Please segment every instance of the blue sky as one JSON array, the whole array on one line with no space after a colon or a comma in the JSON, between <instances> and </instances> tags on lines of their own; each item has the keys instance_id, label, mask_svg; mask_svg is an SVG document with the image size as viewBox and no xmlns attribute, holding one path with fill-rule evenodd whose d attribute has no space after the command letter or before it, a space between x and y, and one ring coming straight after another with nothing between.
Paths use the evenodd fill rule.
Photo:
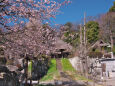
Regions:
<instances>
[{"instance_id":1,"label":"blue sky","mask_svg":"<svg viewBox=\"0 0 115 86\"><path fill-rule=\"evenodd\" d=\"M64 7L63 7L60 9L62 13L56 16L56 19L54 19L55 23L58 24L65 24L67 22L74 22L74 23L78 22L83 18L84 12L86 12L86 16L95 16L101 14L106 13L113 4L113 1L115 1L115 0L71 0L73 2L68 5Z\"/></svg>"}]
</instances>

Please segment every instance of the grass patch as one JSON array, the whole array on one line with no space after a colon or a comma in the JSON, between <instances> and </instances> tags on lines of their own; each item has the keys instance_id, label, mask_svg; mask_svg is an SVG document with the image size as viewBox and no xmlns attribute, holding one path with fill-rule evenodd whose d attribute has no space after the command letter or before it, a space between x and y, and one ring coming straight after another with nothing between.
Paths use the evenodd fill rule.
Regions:
<instances>
[{"instance_id":1,"label":"grass patch","mask_svg":"<svg viewBox=\"0 0 115 86\"><path fill-rule=\"evenodd\" d=\"M56 68L56 59L51 59L51 63L49 69L47 73L48 74L44 76L40 81L49 81L55 79L53 78L59 75L59 74Z\"/></svg>"},{"instance_id":2,"label":"grass patch","mask_svg":"<svg viewBox=\"0 0 115 86\"><path fill-rule=\"evenodd\" d=\"M31 72L32 70L32 61L30 61L28 67L28 71Z\"/></svg>"},{"instance_id":3,"label":"grass patch","mask_svg":"<svg viewBox=\"0 0 115 86\"><path fill-rule=\"evenodd\" d=\"M73 68L71 64L67 58L62 58L64 59L61 59L62 64L62 68L64 72L68 74L72 79L77 80L88 81L92 81L88 79L83 76L79 75L75 69Z\"/></svg>"},{"instance_id":4,"label":"grass patch","mask_svg":"<svg viewBox=\"0 0 115 86\"><path fill-rule=\"evenodd\" d=\"M76 71L72 66L68 59L64 58L61 59L63 71L65 72L66 71L70 71L75 72Z\"/></svg>"},{"instance_id":5,"label":"grass patch","mask_svg":"<svg viewBox=\"0 0 115 86\"><path fill-rule=\"evenodd\" d=\"M72 66L68 59L64 58L61 59L62 67L63 71L69 75L73 80L77 80L88 81L92 81L78 74L77 72ZM59 80L60 79L60 75L57 69L56 68L56 59L51 59L51 63L49 69L47 73L48 74L44 76L40 81L51 81L55 79Z\"/></svg>"}]
</instances>

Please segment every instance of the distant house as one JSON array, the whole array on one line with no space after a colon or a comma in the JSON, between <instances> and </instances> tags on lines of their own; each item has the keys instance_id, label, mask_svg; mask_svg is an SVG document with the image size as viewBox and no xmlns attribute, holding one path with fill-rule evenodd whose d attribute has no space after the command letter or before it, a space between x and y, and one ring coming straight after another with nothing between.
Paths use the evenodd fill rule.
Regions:
<instances>
[{"instance_id":1,"label":"distant house","mask_svg":"<svg viewBox=\"0 0 115 86\"><path fill-rule=\"evenodd\" d=\"M90 47L90 49L94 49L95 48L96 49L97 48L101 51L103 51L103 48L106 47L110 47L112 46L108 43L106 43L102 40L98 40L97 42Z\"/></svg>"},{"instance_id":2,"label":"distant house","mask_svg":"<svg viewBox=\"0 0 115 86\"><path fill-rule=\"evenodd\" d=\"M103 40L99 40L88 49L94 51L98 50L98 52L102 52L103 56L106 58L111 58L112 56L111 49L111 45L109 43L105 43Z\"/></svg>"},{"instance_id":3,"label":"distant house","mask_svg":"<svg viewBox=\"0 0 115 86\"><path fill-rule=\"evenodd\" d=\"M61 57L66 57L70 54L72 50L72 46L68 44L62 40L58 38L57 38L55 43L55 47L56 47L54 51L51 55L53 57L58 57L56 58Z\"/></svg>"}]
</instances>

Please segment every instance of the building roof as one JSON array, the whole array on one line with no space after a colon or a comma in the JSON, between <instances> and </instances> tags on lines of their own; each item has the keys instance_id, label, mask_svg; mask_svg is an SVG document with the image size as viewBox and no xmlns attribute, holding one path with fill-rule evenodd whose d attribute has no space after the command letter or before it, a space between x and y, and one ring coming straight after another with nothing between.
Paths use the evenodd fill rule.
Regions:
<instances>
[{"instance_id":1,"label":"building roof","mask_svg":"<svg viewBox=\"0 0 115 86\"><path fill-rule=\"evenodd\" d=\"M62 40L58 38L56 38L56 43L55 44L56 48L56 52L58 50L64 49L63 50L67 51L71 51L72 50L72 46L69 44L68 44Z\"/></svg>"},{"instance_id":2,"label":"building roof","mask_svg":"<svg viewBox=\"0 0 115 86\"><path fill-rule=\"evenodd\" d=\"M108 46L112 46L108 43L106 43L102 40L97 40L99 41L95 42L96 43L92 45L89 49L94 48L96 46L102 47L106 46L110 47Z\"/></svg>"}]
</instances>

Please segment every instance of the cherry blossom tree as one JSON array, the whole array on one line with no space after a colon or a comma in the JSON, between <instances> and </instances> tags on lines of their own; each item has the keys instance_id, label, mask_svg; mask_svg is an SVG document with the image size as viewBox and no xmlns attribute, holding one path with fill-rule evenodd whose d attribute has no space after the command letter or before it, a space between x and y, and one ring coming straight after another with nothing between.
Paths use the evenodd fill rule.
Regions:
<instances>
[{"instance_id":1,"label":"cherry blossom tree","mask_svg":"<svg viewBox=\"0 0 115 86\"><path fill-rule=\"evenodd\" d=\"M4 37L8 40L5 43L5 57L9 57L9 56L13 58L14 59L14 63L17 63L14 65L20 65L20 63L16 62L17 59L21 57L22 59L23 57L19 55L24 55L25 59L24 59L26 63L23 63L27 65L28 63L28 58L25 56L29 55L29 59L33 59L33 61L38 62L39 62L39 65L35 65L37 69L38 67L39 66L39 67L40 68L35 70L39 71L34 73L37 73L37 76L31 76L31 79L38 79L38 80L45 75L48 69L48 58L41 58L40 54L41 55L42 54L46 56L48 56L54 49L55 51L55 40L56 34L55 30L48 25L44 25L39 21L32 20L32 22L27 23L27 24L23 29L19 30L14 33L14 32L9 33ZM27 84L28 73L28 69L27 68L29 67L26 67L24 68L25 72L24 72L27 76L25 76L25 80L27 81L25 81ZM38 59L43 59L39 61ZM34 72L34 71L31 73L35 75L33 72ZM32 58L35 57L37 58Z\"/></svg>"},{"instance_id":2,"label":"cherry blossom tree","mask_svg":"<svg viewBox=\"0 0 115 86\"><path fill-rule=\"evenodd\" d=\"M5 53L6 57L10 56L15 57L17 57L22 54L29 53L27 54L33 53L31 54L36 55L42 53L49 54L50 51L54 49L52 47L55 39L51 37L54 37L54 34L52 34L53 30L49 26L46 28L44 28L42 27L45 21L50 20L51 17L55 18L55 17L59 12L59 8L63 5L67 4L71 1L67 0L60 1L50 0L0 0L0 28L1 32L3 30L6 32L1 35L1 38L4 40L3 43L5 47ZM27 22L31 23L32 25L33 26L29 27L26 26ZM36 22L36 25L33 24Z\"/></svg>"},{"instance_id":3,"label":"cherry blossom tree","mask_svg":"<svg viewBox=\"0 0 115 86\"><path fill-rule=\"evenodd\" d=\"M25 54L34 55L31 57L35 57L41 54L45 54L46 55L50 54L50 52L54 50L54 43L56 34L54 30L48 25L44 26L43 24L48 20L49 22L50 18L55 18L57 14L58 12L59 14L59 8L63 5L67 4L71 1L67 0L60 1L50 0L0 0L0 28L6 32L7 33L2 34L1 38L2 38L5 40L3 44L4 44L5 57L15 57L14 59L16 60L21 54ZM25 74L28 75L27 67L23 70L25 70ZM28 61L26 58L25 63L27 65L28 65ZM25 81L27 84L27 77L26 75L26 81ZM43 69L42 67L41 69ZM44 73L44 70L43 71Z\"/></svg>"},{"instance_id":4,"label":"cherry blossom tree","mask_svg":"<svg viewBox=\"0 0 115 86\"><path fill-rule=\"evenodd\" d=\"M53 17L54 19L57 14L60 7L65 4L71 2L67 0L61 2L53 0L0 0L0 28L5 28L10 29L8 28L12 29L11 25L12 26L16 26L17 28L17 25L21 24L22 26L22 23L26 23L26 22L31 20L31 18L34 18L43 22L45 19L45 21L52 17Z\"/></svg>"},{"instance_id":5,"label":"cherry blossom tree","mask_svg":"<svg viewBox=\"0 0 115 86\"><path fill-rule=\"evenodd\" d=\"M6 33L4 38L8 41L5 41L5 45L6 47L5 51L9 51L7 53L12 51L12 54L15 55L14 53L17 52L19 53L22 52L26 52L30 53L31 51L33 53L37 52L38 54L38 50L39 48L39 52L44 52L42 51L47 50L46 54L51 49L45 49L48 44L48 47L52 39L50 37L52 36L48 36L51 30L48 29L50 28L44 29L41 27L43 26L42 24L48 20L50 20L51 17L55 18L55 17L59 12L59 8L63 5L67 4L71 1L67 0L60 1L50 0L0 0L0 28L4 30L7 29L8 29L7 32L11 34L10 35L6 35ZM31 22L32 23L36 22L39 24L35 29L31 28L34 26L28 28L23 26L26 26L27 22ZM40 51L39 47L43 49ZM44 36L43 33L46 33ZM42 43L41 40L44 40ZM40 44L44 44L43 46ZM34 48L32 47L33 45L34 47ZM23 45L23 49L22 47ZM24 27L21 27L22 26ZM34 31L35 30L37 31ZM15 52L14 51L15 49Z\"/></svg>"},{"instance_id":6,"label":"cherry blossom tree","mask_svg":"<svg viewBox=\"0 0 115 86\"><path fill-rule=\"evenodd\" d=\"M18 57L22 54L26 54L25 53L35 56L34 57L39 55L42 54L49 55L51 51L53 51L55 47L54 46L54 45L56 34L55 30L50 27L49 25L45 25L45 27L40 23L42 22L35 22L34 20L34 24L31 22L30 22L24 27L25 28L14 33L10 33L7 35L6 36L7 40L10 40L6 42L5 46L6 46L5 52L6 54L4 55L9 55L5 57L7 57L11 55L11 53L13 57Z\"/></svg>"}]
</instances>

